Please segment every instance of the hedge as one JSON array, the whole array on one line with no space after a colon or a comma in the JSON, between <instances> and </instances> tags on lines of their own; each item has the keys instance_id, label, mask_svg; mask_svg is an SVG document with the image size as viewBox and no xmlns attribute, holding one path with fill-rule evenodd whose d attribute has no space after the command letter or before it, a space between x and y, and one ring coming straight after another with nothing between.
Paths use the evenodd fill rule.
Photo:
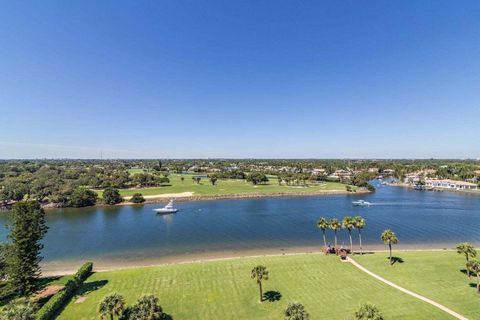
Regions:
<instances>
[{"instance_id":1,"label":"hedge","mask_svg":"<svg viewBox=\"0 0 480 320\"><path fill-rule=\"evenodd\" d=\"M58 313L68 302L75 292L83 283L88 277L91 273L93 268L93 262L87 262L81 266L73 278L66 283L65 287L48 300L37 313L36 318L38 320L49 320L54 318Z\"/></svg>"}]
</instances>

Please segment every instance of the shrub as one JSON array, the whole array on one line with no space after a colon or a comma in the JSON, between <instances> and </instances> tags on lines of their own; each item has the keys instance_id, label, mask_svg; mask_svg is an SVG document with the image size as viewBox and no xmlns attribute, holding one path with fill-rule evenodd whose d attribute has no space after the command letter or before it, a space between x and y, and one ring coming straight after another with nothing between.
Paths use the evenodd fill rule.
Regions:
<instances>
[{"instance_id":1,"label":"shrub","mask_svg":"<svg viewBox=\"0 0 480 320\"><path fill-rule=\"evenodd\" d=\"M103 199L106 204L112 205L120 203L123 199L120 194L118 190L119 189L111 188L106 188L103 192Z\"/></svg>"},{"instance_id":2,"label":"shrub","mask_svg":"<svg viewBox=\"0 0 480 320\"><path fill-rule=\"evenodd\" d=\"M368 190L372 192L374 192L376 189L373 185L369 184L368 183L367 188Z\"/></svg>"},{"instance_id":3,"label":"shrub","mask_svg":"<svg viewBox=\"0 0 480 320\"><path fill-rule=\"evenodd\" d=\"M141 193L137 193L133 194L130 200L131 202L136 203L141 203L145 202L145 198L143 197Z\"/></svg>"},{"instance_id":4,"label":"shrub","mask_svg":"<svg viewBox=\"0 0 480 320\"><path fill-rule=\"evenodd\" d=\"M13 300L2 309L0 315L0 319L5 320L19 320L17 319L26 320L35 320L35 305L27 298L18 298L20 299Z\"/></svg>"},{"instance_id":5,"label":"shrub","mask_svg":"<svg viewBox=\"0 0 480 320\"><path fill-rule=\"evenodd\" d=\"M88 277L91 273L93 268L93 263L87 262L79 268L73 279L68 281L63 289L58 292L52 297L43 306L38 312L36 318L38 320L46 320L53 319L61 309L69 300L75 292L83 283Z\"/></svg>"},{"instance_id":6,"label":"shrub","mask_svg":"<svg viewBox=\"0 0 480 320\"><path fill-rule=\"evenodd\" d=\"M69 204L74 207L79 207L92 206L96 203L98 196L94 191L87 189L83 187L79 187L75 189L71 195L69 200Z\"/></svg>"}]
</instances>

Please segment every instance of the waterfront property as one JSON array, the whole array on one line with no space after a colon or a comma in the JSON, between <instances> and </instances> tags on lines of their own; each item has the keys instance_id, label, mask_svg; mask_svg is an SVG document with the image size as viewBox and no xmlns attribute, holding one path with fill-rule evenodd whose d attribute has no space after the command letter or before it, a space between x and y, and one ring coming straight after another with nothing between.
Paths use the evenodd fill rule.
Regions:
<instances>
[{"instance_id":1,"label":"waterfront property","mask_svg":"<svg viewBox=\"0 0 480 320\"><path fill-rule=\"evenodd\" d=\"M432 306L400 292L369 276L348 263L342 263L336 255L306 254L301 255L269 257L239 258L230 260L151 267L96 273L89 278L80 292L63 311L58 319L72 319L85 320L98 318L97 307L103 296L116 291L125 297L127 305L133 304L141 295L152 294L157 296L164 310L171 315L173 319L267 319L281 319L285 308L289 302L296 301L301 302L311 315L311 319L350 319L361 303L372 302L379 308L386 319L452 319L449 315ZM443 269L445 254L434 255L424 263L418 258L415 263L405 259L404 264L426 273L437 264L442 268L442 276L447 279L451 279L456 287L467 285L464 296L454 298L459 303L456 307L460 313L465 312L471 315L479 315L480 307L475 304L477 297L474 289L469 288L465 277L456 279L455 275L459 269ZM264 283L264 303L258 303L258 288L250 275L251 268L259 264L266 266L269 271L269 280ZM386 265L387 253L362 256L362 263L368 259L381 260ZM449 259L460 265L463 263L462 257L452 254ZM440 276L432 284L424 284L429 286L442 285ZM394 272L397 267L390 267ZM439 294L447 295L445 291Z\"/></svg>"},{"instance_id":2,"label":"waterfront property","mask_svg":"<svg viewBox=\"0 0 480 320\"><path fill-rule=\"evenodd\" d=\"M456 190L478 190L478 185L474 183L462 181L452 180L448 179L442 180L432 179L428 179L425 181L425 185L429 188L447 189Z\"/></svg>"}]
</instances>

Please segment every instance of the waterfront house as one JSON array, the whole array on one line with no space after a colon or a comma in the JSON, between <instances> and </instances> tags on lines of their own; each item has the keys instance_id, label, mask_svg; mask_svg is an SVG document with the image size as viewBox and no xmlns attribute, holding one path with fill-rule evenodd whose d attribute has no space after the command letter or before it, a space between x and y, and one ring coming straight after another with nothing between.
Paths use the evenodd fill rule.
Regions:
<instances>
[{"instance_id":1,"label":"waterfront house","mask_svg":"<svg viewBox=\"0 0 480 320\"><path fill-rule=\"evenodd\" d=\"M473 183L462 181L451 180L447 179L443 180L432 179L428 179L427 181L426 179L426 186L432 188L444 189L461 190L478 190L478 185Z\"/></svg>"}]
</instances>

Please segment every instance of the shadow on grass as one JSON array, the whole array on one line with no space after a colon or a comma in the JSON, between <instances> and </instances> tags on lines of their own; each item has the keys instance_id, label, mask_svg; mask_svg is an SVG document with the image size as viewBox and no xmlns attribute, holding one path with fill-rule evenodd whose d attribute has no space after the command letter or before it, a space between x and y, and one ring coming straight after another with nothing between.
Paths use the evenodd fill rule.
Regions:
<instances>
[{"instance_id":1,"label":"shadow on grass","mask_svg":"<svg viewBox=\"0 0 480 320\"><path fill-rule=\"evenodd\" d=\"M473 274L467 270L465 269L460 269L460 272L467 276L470 274L470 276L473 276Z\"/></svg>"},{"instance_id":2,"label":"shadow on grass","mask_svg":"<svg viewBox=\"0 0 480 320\"><path fill-rule=\"evenodd\" d=\"M79 296L83 296L91 292L95 291L104 286L108 283L108 280L97 280L99 281L88 282L84 283L75 293L75 295Z\"/></svg>"},{"instance_id":3,"label":"shadow on grass","mask_svg":"<svg viewBox=\"0 0 480 320\"><path fill-rule=\"evenodd\" d=\"M282 294L280 292L276 291L268 291L263 294L263 301L267 301L272 302L278 301L282 298Z\"/></svg>"},{"instance_id":4,"label":"shadow on grass","mask_svg":"<svg viewBox=\"0 0 480 320\"><path fill-rule=\"evenodd\" d=\"M392 260L391 264L393 265L397 263L404 263L404 260L400 257L392 256ZM386 258L389 260L391 260L388 257Z\"/></svg>"}]
</instances>

